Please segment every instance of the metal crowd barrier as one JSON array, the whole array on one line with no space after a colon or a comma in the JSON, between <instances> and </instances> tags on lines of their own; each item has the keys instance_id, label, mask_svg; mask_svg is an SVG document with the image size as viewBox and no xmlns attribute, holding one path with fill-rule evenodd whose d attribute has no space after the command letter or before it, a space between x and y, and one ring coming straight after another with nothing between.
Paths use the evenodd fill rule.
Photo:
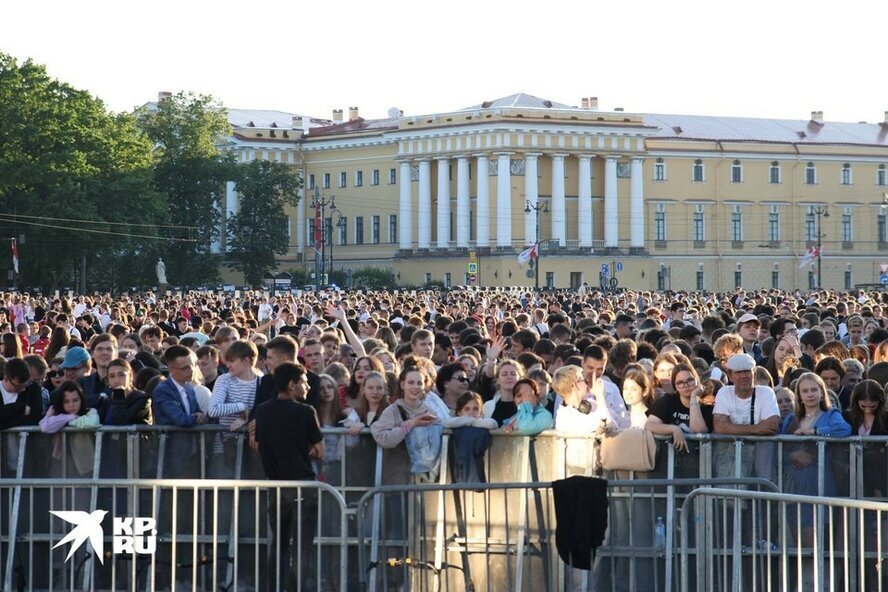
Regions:
<instances>
[{"instance_id":1,"label":"metal crowd barrier","mask_svg":"<svg viewBox=\"0 0 888 592\"><path fill-rule=\"evenodd\" d=\"M888 503L873 501L700 487L686 497L680 519L681 541L681 591L712 591L771 590L787 592L799 590L812 591L888 591L888 574L884 568ZM694 532L700 544L693 546L688 537ZM717 516L712 523L706 519L711 516ZM688 525L693 516L694 529Z\"/></svg>"},{"instance_id":2,"label":"metal crowd barrier","mask_svg":"<svg viewBox=\"0 0 888 592\"><path fill-rule=\"evenodd\" d=\"M349 513L340 492L322 482L194 480L85 480L24 479L0 483L0 497L3 501L0 546L3 550L2 578L3 590L230 590L245 589L348 590L347 530ZM94 552L81 544L68 559L70 546L52 547L77 526L48 512L54 509L86 516L99 507L108 514L99 518L98 538L88 537ZM152 551L143 554L116 551L122 535L136 535L127 549ZM141 537L133 525L146 516L155 521ZM127 529L118 530L112 518L132 520ZM289 552L277 543L293 539ZM285 579L289 563L291 573L289 582ZM74 546L86 539L75 537Z\"/></svg>"},{"instance_id":3,"label":"metal crowd barrier","mask_svg":"<svg viewBox=\"0 0 888 592\"><path fill-rule=\"evenodd\" d=\"M349 589L358 589L358 581L388 590L386 578L398 571L382 564L393 558L403 575L418 571L403 559L424 556L432 566L457 564L450 551L458 541L471 540L465 552L470 557L486 544L488 557L515 558L519 539L527 559L520 573L504 563L493 576L498 584L487 589L543 589L545 583L556 586L565 582L545 573L539 559L537 517L551 526L548 492L535 485L575 475L596 476L596 443L594 437L570 436L551 431L532 438L495 433L483 464L489 484L524 484L525 491L492 488L476 495L474 485L416 493L387 493L401 501L382 503L380 489L391 484L384 479L383 454L367 431L356 437L341 429L324 429L327 457L316 467L321 481L339 494L349 517L345 534L328 524L317 533L314 544L335 549L343 540L349 557L345 567ZM657 468L649 473L603 473L611 481L610 530L598 562L603 573L627 574L625 579L591 577L602 584L595 590L670 590L678 588L676 535L685 496L698 485L720 479L770 481L782 493L884 500L888 497L888 437L838 439L791 436L765 438L688 435L692 453L676 451L669 441L659 438ZM231 434L214 425L187 429L156 427L104 427L94 432L65 430L57 434L42 434L35 427L0 432L0 479L7 493L0 501L0 546L28 535L20 526L15 536L8 536L9 519L25 510L46 516L51 498L13 493L18 485L39 479L58 490L78 479L94 479L98 498L76 499L82 507L109 509L97 505L116 498L100 491L121 479L142 483L148 480L192 479L188 483L210 483L210 478L242 483L265 478L258 453L248 448L244 432ZM20 543L13 554L8 546L0 549L0 566L6 578L29 563ZM450 435L445 432L441 467L436 488L450 484ZM483 536L470 533L470 511L490 518ZM665 544L653 547L655 518L664 518ZM240 519L240 533L259 540L261 532ZM368 492L374 492L369 517L358 517L360 504L368 505ZM453 567L446 567L447 589L458 589ZM242 508L259 503L252 496L237 496ZM705 515L707 525L726 518L715 512ZM435 541L438 556L423 550L428 541ZM401 533L387 532L396 525L393 515L404 525ZM375 560L371 561L370 540L379 543ZM523 534L506 529L518 526L523 519ZM199 508L218 507L201 499ZM490 514L491 509L509 513L508 517ZM421 545L407 552L406 543ZM365 569L373 562L373 578ZM235 492L221 489L222 498ZM386 558L388 547L398 552Z\"/></svg>"}]
</instances>

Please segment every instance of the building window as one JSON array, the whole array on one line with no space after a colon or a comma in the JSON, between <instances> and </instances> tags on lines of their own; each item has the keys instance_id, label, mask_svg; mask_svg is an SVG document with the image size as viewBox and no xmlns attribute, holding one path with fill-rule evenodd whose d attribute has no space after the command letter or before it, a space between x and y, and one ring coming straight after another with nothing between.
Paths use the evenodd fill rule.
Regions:
<instances>
[{"instance_id":1,"label":"building window","mask_svg":"<svg viewBox=\"0 0 888 592\"><path fill-rule=\"evenodd\" d=\"M347 183L347 176L346 172L340 172L339 177L339 185L337 186L341 187L339 188L346 187Z\"/></svg>"},{"instance_id":2,"label":"building window","mask_svg":"<svg viewBox=\"0 0 888 592\"><path fill-rule=\"evenodd\" d=\"M704 213L699 205L698 208L693 215L693 240L697 242L705 241Z\"/></svg>"},{"instance_id":3,"label":"building window","mask_svg":"<svg viewBox=\"0 0 888 592\"><path fill-rule=\"evenodd\" d=\"M743 174L742 173L742 163L738 160L734 160L732 164L731 173L731 183L742 183Z\"/></svg>"},{"instance_id":4,"label":"building window","mask_svg":"<svg viewBox=\"0 0 888 592\"><path fill-rule=\"evenodd\" d=\"M308 183L308 189L314 189L315 187L315 175L313 174L309 174Z\"/></svg>"},{"instance_id":5,"label":"building window","mask_svg":"<svg viewBox=\"0 0 888 592\"><path fill-rule=\"evenodd\" d=\"M886 174L886 164L880 164L877 170L877 175L876 184L879 186L884 186L888 185L888 174Z\"/></svg>"},{"instance_id":6,"label":"building window","mask_svg":"<svg viewBox=\"0 0 888 592\"><path fill-rule=\"evenodd\" d=\"M360 216L355 218L355 244L358 245L364 244L364 232L363 217Z\"/></svg>"},{"instance_id":7,"label":"building window","mask_svg":"<svg viewBox=\"0 0 888 592\"><path fill-rule=\"evenodd\" d=\"M781 171L779 163L776 161L772 161L769 170L769 184L781 184Z\"/></svg>"},{"instance_id":8,"label":"building window","mask_svg":"<svg viewBox=\"0 0 888 592\"><path fill-rule=\"evenodd\" d=\"M661 265L657 274L657 290L662 291L666 289L666 281L667 271L665 266Z\"/></svg>"},{"instance_id":9,"label":"building window","mask_svg":"<svg viewBox=\"0 0 888 592\"><path fill-rule=\"evenodd\" d=\"M347 217L342 216L337 223L339 228L339 245L347 245L347 228L348 226Z\"/></svg>"},{"instance_id":10,"label":"building window","mask_svg":"<svg viewBox=\"0 0 888 592\"><path fill-rule=\"evenodd\" d=\"M740 206L735 206L731 214L731 233L732 241L737 242L743 241L743 227L742 214Z\"/></svg>"},{"instance_id":11,"label":"building window","mask_svg":"<svg viewBox=\"0 0 888 592\"><path fill-rule=\"evenodd\" d=\"M426 273L425 274L425 284L431 284L432 280L432 274L428 272Z\"/></svg>"},{"instance_id":12,"label":"building window","mask_svg":"<svg viewBox=\"0 0 888 592\"><path fill-rule=\"evenodd\" d=\"M380 244L380 216L377 215L372 217L372 226L371 235L373 244Z\"/></svg>"},{"instance_id":13,"label":"building window","mask_svg":"<svg viewBox=\"0 0 888 592\"><path fill-rule=\"evenodd\" d=\"M769 241L774 242L778 242L780 239L780 230L779 213L774 207L769 214L768 225L768 229Z\"/></svg>"},{"instance_id":14,"label":"building window","mask_svg":"<svg viewBox=\"0 0 888 592\"><path fill-rule=\"evenodd\" d=\"M851 270L846 270L844 274L844 283L845 285L844 289L847 290L851 290L852 288L852 274Z\"/></svg>"},{"instance_id":15,"label":"building window","mask_svg":"<svg viewBox=\"0 0 888 592\"><path fill-rule=\"evenodd\" d=\"M545 280L547 289L554 289L555 285L555 273L551 271L546 272Z\"/></svg>"},{"instance_id":16,"label":"building window","mask_svg":"<svg viewBox=\"0 0 888 592\"><path fill-rule=\"evenodd\" d=\"M877 214L877 239L879 243L884 243L888 242L888 234L886 234L886 219L888 219L884 213Z\"/></svg>"},{"instance_id":17,"label":"building window","mask_svg":"<svg viewBox=\"0 0 888 592\"><path fill-rule=\"evenodd\" d=\"M331 186L331 174L329 173L325 173L323 179L323 188L328 190Z\"/></svg>"},{"instance_id":18,"label":"building window","mask_svg":"<svg viewBox=\"0 0 888 592\"><path fill-rule=\"evenodd\" d=\"M853 242L852 227L852 215L850 210L846 209L842 216L842 239L844 243L849 243Z\"/></svg>"},{"instance_id":19,"label":"building window","mask_svg":"<svg viewBox=\"0 0 888 592\"><path fill-rule=\"evenodd\" d=\"M391 184L396 184L397 180L397 173L395 168L390 168L389 171L389 175L388 182L391 186Z\"/></svg>"},{"instance_id":20,"label":"building window","mask_svg":"<svg viewBox=\"0 0 888 592\"><path fill-rule=\"evenodd\" d=\"M452 284L452 277L450 272L446 272L445 274L444 283L444 287L446 288L450 288Z\"/></svg>"},{"instance_id":21,"label":"building window","mask_svg":"<svg viewBox=\"0 0 888 592\"><path fill-rule=\"evenodd\" d=\"M816 289L815 272L812 270L808 272L808 290L812 290Z\"/></svg>"},{"instance_id":22,"label":"building window","mask_svg":"<svg viewBox=\"0 0 888 592\"><path fill-rule=\"evenodd\" d=\"M735 271L734 274L734 280L735 288L741 288L742 286L742 271Z\"/></svg>"},{"instance_id":23,"label":"building window","mask_svg":"<svg viewBox=\"0 0 888 592\"><path fill-rule=\"evenodd\" d=\"M397 243L398 241L397 215L391 214L389 217L389 243Z\"/></svg>"},{"instance_id":24,"label":"building window","mask_svg":"<svg viewBox=\"0 0 888 592\"><path fill-rule=\"evenodd\" d=\"M775 270L771 272L771 279L772 289L779 289L779 271Z\"/></svg>"},{"instance_id":25,"label":"building window","mask_svg":"<svg viewBox=\"0 0 888 592\"><path fill-rule=\"evenodd\" d=\"M703 163L701 159L695 160L693 165L692 180L695 182L704 182L704 167Z\"/></svg>"},{"instance_id":26,"label":"building window","mask_svg":"<svg viewBox=\"0 0 888 592\"><path fill-rule=\"evenodd\" d=\"M324 222L324 232L322 240L323 240L325 244L333 245L333 233L332 218L327 217Z\"/></svg>"},{"instance_id":27,"label":"building window","mask_svg":"<svg viewBox=\"0 0 888 592\"><path fill-rule=\"evenodd\" d=\"M816 168L813 162L808 162L806 167L805 174L805 183L811 185L817 184Z\"/></svg>"},{"instance_id":28,"label":"building window","mask_svg":"<svg viewBox=\"0 0 888 592\"><path fill-rule=\"evenodd\" d=\"M808 208L805 219L805 240L808 242L816 241L816 217L813 206Z\"/></svg>"},{"instance_id":29,"label":"building window","mask_svg":"<svg viewBox=\"0 0 888 592\"><path fill-rule=\"evenodd\" d=\"M656 159L654 170L654 181L665 181L666 179L665 167L664 158L660 157Z\"/></svg>"},{"instance_id":30,"label":"building window","mask_svg":"<svg viewBox=\"0 0 888 592\"><path fill-rule=\"evenodd\" d=\"M380 172L378 169L374 169L373 171L372 169L371 181L371 185L376 186L380 185Z\"/></svg>"},{"instance_id":31,"label":"building window","mask_svg":"<svg viewBox=\"0 0 888 592\"><path fill-rule=\"evenodd\" d=\"M699 292L704 290L704 272L698 270L696 273L696 288Z\"/></svg>"},{"instance_id":32,"label":"building window","mask_svg":"<svg viewBox=\"0 0 888 592\"><path fill-rule=\"evenodd\" d=\"M363 186L363 171L356 171L355 174L355 187L359 187Z\"/></svg>"},{"instance_id":33,"label":"building window","mask_svg":"<svg viewBox=\"0 0 888 592\"><path fill-rule=\"evenodd\" d=\"M654 224L655 238L656 241L666 241L666 229L665 206L662 204L658 204L655 214Z\"/></svg>"},{"instance_id":34,"label":"building window","mask_svg":"<svg viewBox=\"0 0 888 592\"><path fill-rule=\"evenodd\" d=\"M841 172L841 185L852 185L853 181L852 169L850 163L844 163Z\"/></svg>"}]
</instances>

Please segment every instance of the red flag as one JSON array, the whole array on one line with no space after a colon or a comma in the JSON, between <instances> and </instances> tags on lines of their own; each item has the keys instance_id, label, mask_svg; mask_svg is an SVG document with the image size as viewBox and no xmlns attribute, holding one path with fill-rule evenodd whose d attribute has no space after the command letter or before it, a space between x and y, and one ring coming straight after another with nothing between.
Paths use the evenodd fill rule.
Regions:
<instances>
[{"instance_id":1,"label":"red flag","mask_svg":"<svg viewBox=\"0 0 888 592\"><path fill-rule=\"evenodd\" d=\"M11 238L12 243L11 247L12 251L12 260L15 273L18 274L19 272L19 259L16 238Z\"/></svg>"}]
</instances>

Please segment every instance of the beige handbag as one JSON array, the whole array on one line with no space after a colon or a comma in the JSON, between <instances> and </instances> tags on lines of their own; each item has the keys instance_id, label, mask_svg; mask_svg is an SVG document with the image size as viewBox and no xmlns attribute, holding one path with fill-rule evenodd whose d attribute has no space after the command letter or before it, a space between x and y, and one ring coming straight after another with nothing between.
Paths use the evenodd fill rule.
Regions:
<instances>
[{"instance_id":1,"label":"beige handbag","mask_svg":"<svg viewBox=\"0 0 888 592\"><path fill-rule=\"evenodd\" d=\"M601 455L601 466L606 470L641 471L649 471L654 469L656 457L656 443L652 433L641 428L630 428L620 432L614 436L608 436L603 438L600 445Z\"/></svg>"}]
</instances>

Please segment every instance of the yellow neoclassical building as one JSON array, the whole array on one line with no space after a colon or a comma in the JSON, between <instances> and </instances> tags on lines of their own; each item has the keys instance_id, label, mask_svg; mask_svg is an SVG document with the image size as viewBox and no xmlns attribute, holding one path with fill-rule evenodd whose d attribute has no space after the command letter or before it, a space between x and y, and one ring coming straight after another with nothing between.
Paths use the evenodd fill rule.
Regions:
<instances>
[{"instance_id":1,"label":"yellow neoclassical building","mask_svg":"<svg viewBox=\"0 0 888 592\"><path fill-rule=\"evenodd\" d=\"M649 289L716 290L769 287L806 289L818 285L817 262L802 265L808 249L821 245L822 286L840 289L879 282L887 265L888 118L878 123L842 123L826 121L820 111L798 120L644 114L599 110L596 98L583 98L576 107L521 93L449 112L414 116L392 108L385 119L364 119L356 107L334 111L330 120L272 111L230 110L233 134L226 146L242 162L264 158L294 165L305 180L299 207L288 213L292 249L280 260L279 269L316 269L316 250L324 251L324 272L333 269L391 268L402 285L445 284L514 285L533 286L535 280L518 261L518 253L539 240L539 285L565 288L587 282L594 287L615 275L621 287ZM237 196L231 183L226 196L226 212L237 211Z\"/></svg>"}]
</instances>

